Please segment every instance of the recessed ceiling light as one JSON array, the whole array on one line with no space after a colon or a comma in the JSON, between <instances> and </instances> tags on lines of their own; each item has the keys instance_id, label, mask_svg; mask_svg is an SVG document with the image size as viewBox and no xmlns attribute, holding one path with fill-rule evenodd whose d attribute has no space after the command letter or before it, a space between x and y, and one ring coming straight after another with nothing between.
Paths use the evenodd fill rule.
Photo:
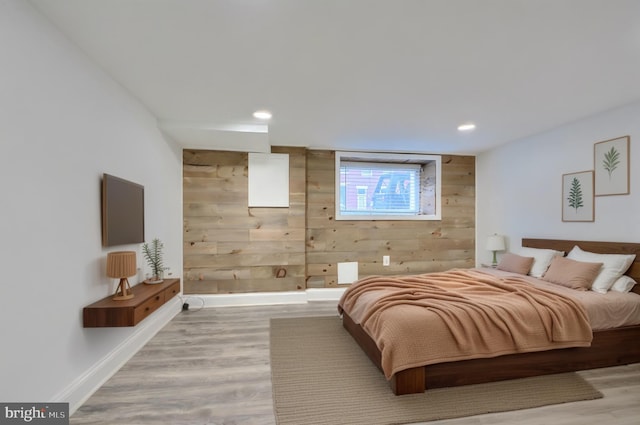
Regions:
<instances>
[{"instance_id":1,"label":"recessed ceiling light","mask_svg":"<svg viewBox=\"0 0 640 425\"><path fill-rule=\"evenodd\" d=\"M461 131L471 131L475 129L476 128L475 124L471 123L467 123L459 126L458 125L458 130Z\"/></svg>"},{"instance_id":2,"label":"recessed ceiling light","mask_svg":"<svg viewBox=\"0 0 640 425\"><path fill-rule=\"evenodd\" d=\"M255 118L263 120L268 120L272 118L272 114L268 111L264 110L261 110L254 112L253 115Z\"/></svg>"}]
</instances>

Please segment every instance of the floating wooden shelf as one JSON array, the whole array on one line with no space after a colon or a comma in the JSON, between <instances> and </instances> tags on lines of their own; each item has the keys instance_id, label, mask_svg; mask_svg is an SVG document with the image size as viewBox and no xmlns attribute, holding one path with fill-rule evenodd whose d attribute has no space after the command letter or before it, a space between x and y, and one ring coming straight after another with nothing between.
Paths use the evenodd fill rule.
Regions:
<instances>
[{"instance_id":1,"label":"floating wooden shelf","mask_svg":"<svg viewBox=\"0 0 640 425\"><path fill-rule=\"evenodd\" d=\"M114 301L112 295L83 308L83 323L84 327L117 327L134 326L147 317L180 292L180 279L165 279L162 283L149 285L142 283L132 287L133 298L128 300L120 301Z\"/></svg>"}]
</instances>

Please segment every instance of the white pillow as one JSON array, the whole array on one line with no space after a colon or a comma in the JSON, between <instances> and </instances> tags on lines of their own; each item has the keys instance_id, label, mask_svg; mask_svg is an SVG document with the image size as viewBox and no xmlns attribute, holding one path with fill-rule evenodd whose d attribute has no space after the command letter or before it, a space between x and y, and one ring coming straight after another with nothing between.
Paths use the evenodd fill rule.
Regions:
<instances>
[{"instance_id":1,"label":"white pillow","mask_svg":"<svg viewBox=\"0 0 640 425\"><path fill-rule=\"evenodd\" d=\"M592 262L598 262L603 263L603 267L593 283L591 290L600 293L606 293L613 285L627 270L635 258L634 254L629 255L617 254L600 254L584 251L575 245L566 257L577 261Z\"/></svg>"},{"instance_id":2,"label":"white pillow","mask_svg":"<svg viewBox=\"0 0 640 425\"><path fill-rule=\"evenodd\" d=\"M524 257L533 257L534 261L529 274L530 275L537 278L541 278L548 268L552 260L556 256L564 256L564 252L550 249L542 249L526 247L522 247L517 250L517 254Z\"/></svg>"},{"instance_id":3,"label":"white pillow","mask_svg":"<svg viewBox=\"0 0 640 425\"><path fill-rule=\"evenodd\" d=\"M621 292L625 293L630 292L633 287L637 282L635 280L628 276L623 275L615 281L612 287L611 286L611 291Z\"/></svg>"}]
</instances>

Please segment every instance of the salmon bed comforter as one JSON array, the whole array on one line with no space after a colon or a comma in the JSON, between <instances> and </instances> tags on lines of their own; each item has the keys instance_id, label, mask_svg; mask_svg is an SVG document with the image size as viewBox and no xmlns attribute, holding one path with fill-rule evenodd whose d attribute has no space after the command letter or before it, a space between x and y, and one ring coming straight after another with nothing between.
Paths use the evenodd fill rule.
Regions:
<instances>
[{"instance_id":1,"label":"salmon bed comforter","mask_svg":"<svg viewBox=\"0 0 640 425\"><path fill-rule=\"evenodd\" d=\"M407 276L373 276L359 280L346 290L339 303L339 312L345 312L368 333L377 345L382 355L382 368L387 379L400 370L437 363L562 348L590 346L592 331L585 309L576 300L535 287L518 277L497 277L477 270L457 269L450 271Z\"/></svg>"}]
</instances>

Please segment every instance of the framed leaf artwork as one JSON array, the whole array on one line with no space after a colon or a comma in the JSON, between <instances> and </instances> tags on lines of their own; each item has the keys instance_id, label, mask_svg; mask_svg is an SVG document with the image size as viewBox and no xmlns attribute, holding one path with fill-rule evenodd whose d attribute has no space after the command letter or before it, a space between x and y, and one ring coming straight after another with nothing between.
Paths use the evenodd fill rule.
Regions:
<instances>
[{"instance_id":1,"label":"framed leaf artwork","mask_svg":"<svg viewBox=\"0 0 640 425\"><path fill-rule=\"evenodd\" d=\"M620 195L630 194L629 182L630 180L629 171L629 159L630 139L629 135L618 138L594 143L595 196Z\"/></svg>"},{"instance_id":2,"label":"framed leaf artwork","mask_svg":"<svg viewBox=\"0 0 640 425\"><path fill-rule=\"evenodd\" d=\"M583 171L581 172L563 174L562 179L562 222L594 222L594 171Z\"/></svg>"}]
</instances>

